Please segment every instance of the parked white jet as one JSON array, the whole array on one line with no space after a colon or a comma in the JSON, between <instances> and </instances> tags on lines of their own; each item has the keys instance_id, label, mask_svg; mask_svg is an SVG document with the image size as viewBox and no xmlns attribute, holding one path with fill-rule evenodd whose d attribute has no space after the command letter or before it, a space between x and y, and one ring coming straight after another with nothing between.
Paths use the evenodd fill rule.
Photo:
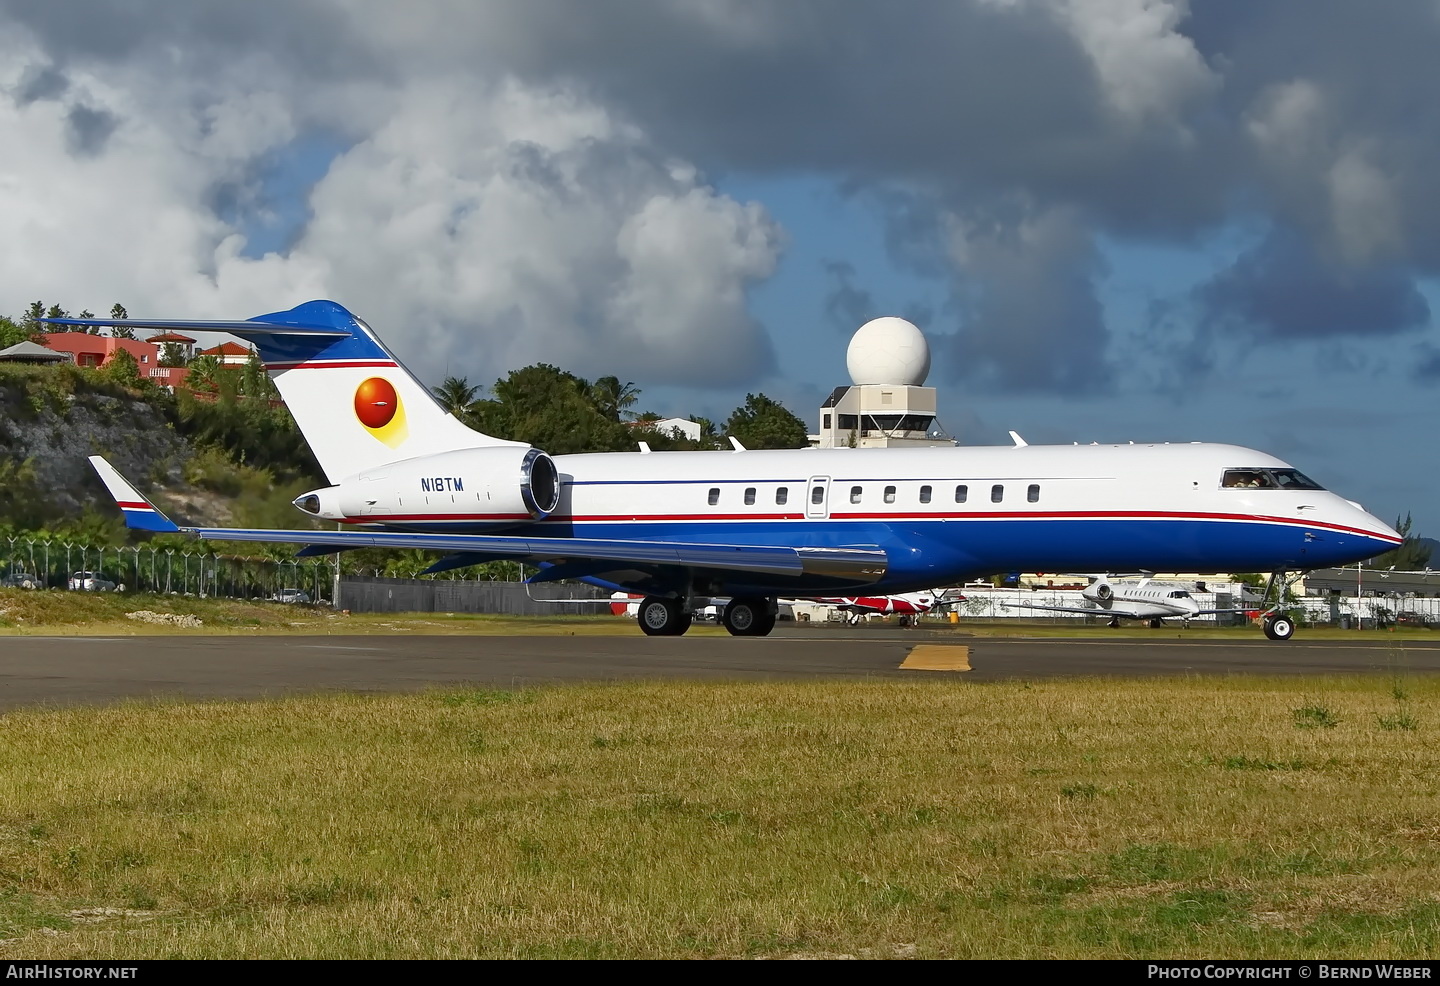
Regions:
<instances>
[{"instance_id":1,"label":"parked white jet","mask_svg":"<svg viewBox=\"0 0 1440 986\"><path fill-rule=\"evenodd\" d=\"M1077 613L1109 617L1109 626L1118 627L1121 619L1147 620L1152 628L1159 628L1163 619L1179 619L1185 621L1203 614L1254 612L1257 608L1202 608L1188 590L1171 582L1153 582L1149 577L1135 581L1111 581L1107 576L1098 576L1080 594L1092 604L1082 608L1018 602L1012 607L1044 611ZM1266 629L1267 636L1279 640L1287 639L1294 633L1294 621L1280 612L1272 618Z\"/></svg>"},{"instance_id":2,"label":"parked white jet","mask_svg":"<svg viewBox=\"0 0 1440 986\"><path fill-rule=\"evenodd\" d=\"M473 431L445 411L363 323L334 302L318 301L239 322L127 320L125 326L229 332L253 343L332 485L298 496L294 505L313 517L352 528L344 531L186 528L202 539L299 543L306 556L365 546L426 549L441 553L435 572L505 557L542 567L532 581L579 579L611 590L643 593L637 621L648 635L676 635L689 628L692 597L729 597L722 622L735 635L764 635L773 628L779 597L904 594L1006 571L1268 571L1281 576L1371 558L1403 541L1388 525L1271 455L1238 446L1201 444L975 447L585 454L559 456ZM155 531L180 530L99 457L91 459L132 527ZM50 319L60 325L114 325L113 320ZM1272 613L1267 628L1288 637L1291 625Z\"/></svg>"}]
</instances>

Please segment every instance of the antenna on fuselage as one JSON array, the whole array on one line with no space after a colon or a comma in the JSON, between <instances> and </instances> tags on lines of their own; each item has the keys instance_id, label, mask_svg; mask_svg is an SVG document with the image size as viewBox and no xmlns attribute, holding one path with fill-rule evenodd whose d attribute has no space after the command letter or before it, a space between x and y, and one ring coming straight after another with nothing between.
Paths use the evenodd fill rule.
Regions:
<instances>
[{"instance_id":1,"label":"antenna on fuselage","mask_svg":"<svg viewBox=\"0 0 1440 986\"><path fill-rule=\"evenodd\" d=\"M733 447L735 452L742 452L747 450L740 442L738 439L733 436L729 436L729 440Z\"/></svg>"}]
</instances>

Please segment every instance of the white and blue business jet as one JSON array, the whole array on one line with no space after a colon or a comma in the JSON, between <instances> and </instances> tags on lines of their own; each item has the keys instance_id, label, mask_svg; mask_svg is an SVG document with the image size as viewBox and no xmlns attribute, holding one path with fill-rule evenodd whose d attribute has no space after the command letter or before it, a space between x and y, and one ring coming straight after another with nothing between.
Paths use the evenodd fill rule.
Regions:
<instances>
[{"instance_id":1,"label":"white and blue business jet","mask_svg":"<svg viewBox=\"0 0 1440 986\"><path fill-rule=\"evenodd\" d=\"M298 543L308 556L366 546L425 549L441 554L431 573L497 559L521 560L540 567L532 581L571 579L644 596L637 620L647 635L679 635L688 630L691 612L711 597L728 597L722 622L735 635L765 635L774 627L777 598L895 594L958 583L1000 571L1270 571L1277 601L1286 576L1362 560L1402 543L1401 535L1353 502L1327 491L1284 461L1248 448L1200 443L1176 444L767 450L549 455L537 448L477 433L446 412L362 321L334 302L317 301L244 321L126 321L130 327L224 331L253 342L332 485L300 495L293 503L307 514L348 527L338 531L184 528L202 539ZM133 529L181 531L103 460L91 459ZM1295 626L1276 604L1263 617L1267 637L1286 640ZM61 324L112 325L108 320L53 319Z\"/></svg>"}]
</instances>

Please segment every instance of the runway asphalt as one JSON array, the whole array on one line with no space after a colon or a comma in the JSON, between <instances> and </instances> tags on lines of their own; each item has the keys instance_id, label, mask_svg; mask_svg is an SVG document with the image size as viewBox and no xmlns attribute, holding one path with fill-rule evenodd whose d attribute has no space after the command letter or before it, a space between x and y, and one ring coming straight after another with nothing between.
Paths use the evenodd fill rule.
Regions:
<instances>
[{"instance_id":1,"label":"runway asphalt","mask_svg":"<svg viewBox=\"0 0 1440 986\"><path fill-rule=\"evenodd\" d=\"M925 631L782 628L768 638L604 636L272 636L0 637L0 709L49 704L96 704L137 697L254 698L320 690L405 691L466 683L502 688L541 683L643 679L739 680L896 678L984 681L1093 675L1272 674L1440 671L1440 636L1434 641L1326 640L1271 642L1258 635L1252 640L994 638ZM925 671L900 668L916 645L929 647L922 654L971 667L968 671Z\"/></svg>"}]
</instances>

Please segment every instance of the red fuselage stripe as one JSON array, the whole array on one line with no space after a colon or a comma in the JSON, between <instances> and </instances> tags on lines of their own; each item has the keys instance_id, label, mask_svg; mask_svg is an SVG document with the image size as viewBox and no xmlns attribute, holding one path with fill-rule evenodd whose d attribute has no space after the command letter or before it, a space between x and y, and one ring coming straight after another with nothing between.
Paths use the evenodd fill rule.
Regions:
<instances>
[{"instance_id":1,"label":"red fuselage stripe","mask_svg":"<svg viewBox=\"0 0 1440 986\"><path fill-rule=\"evenodd\" d=\"M117 505L122 509L145 510L155 510L150 504L144 502L122 501L117 501Z\"/></svg>"}]
</instances>

